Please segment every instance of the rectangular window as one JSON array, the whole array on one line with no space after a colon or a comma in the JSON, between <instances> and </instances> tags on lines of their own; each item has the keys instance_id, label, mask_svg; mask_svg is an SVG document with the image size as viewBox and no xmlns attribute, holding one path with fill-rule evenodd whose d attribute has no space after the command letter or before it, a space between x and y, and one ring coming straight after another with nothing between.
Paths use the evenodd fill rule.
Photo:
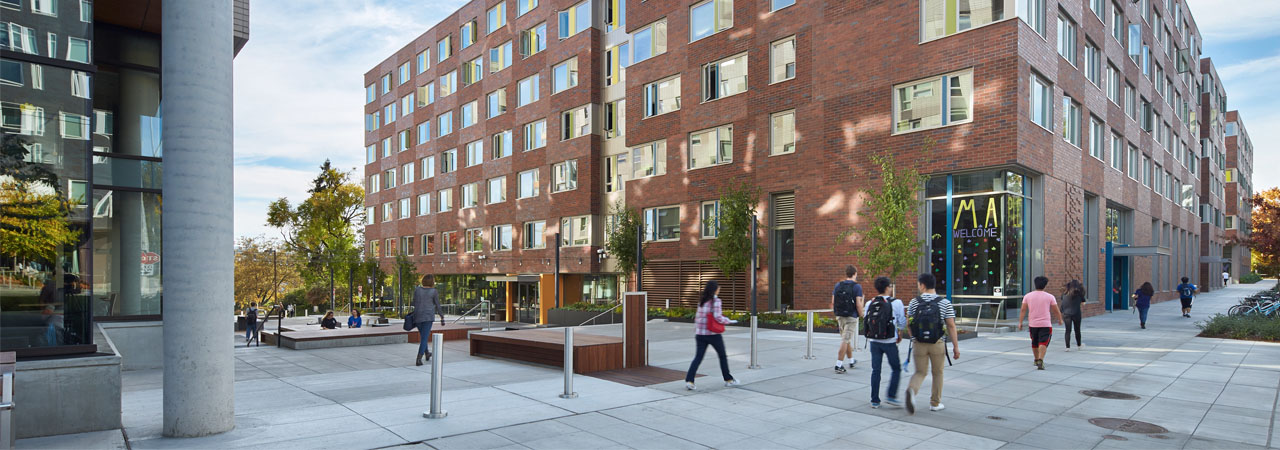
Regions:
<instances>
[{"instance_id":1,"label":"rectangular window","mask_svg":"<svg viewBox=\"0 0 1280 450\"><path fill-rule=\"evenodd\" d=\"M61 137L68 139L88 140L90 132L90 124L88 116L70 113L60 112L60 125Z\"/></svg>"},{"instance_id":2,"label":"rectangular window","mask_svg":"<svg viewBox=\"0 0 1280 450\"><path fill-rule=\"evenodd\" d=\"M372 103L376 98L376 84L371 84L366 87L366 103ZM0 47L4 47L1 44Z\"/></svg>"},{"instance_id":3,"label":"rectangular window","mask_svg":"<svg viewBox=\"0 0 1280 450\"><path fill-rule=\"evenodd\" d=\"M58 15L57 0L31 0L32 4L31 5L32 12L44 15L54 16L55 17Z\"/></svg>"},{"instance_id":4,"label":"rectangular window","mask_svg":"<svg viewBox=\"0 0 1280 450\"><path fill-rule=\"evenodd\" d=\"M1086 77L1097 87L1102 88L1103 84L1102 72L1101 57L1098 47L1090 41L1086 39L1085 50L1085 56L1084 60Z\"/></svg>"},{"instance_id":5,"label":"rectangular window","mask_svg":"<svg viewBox=\"0 0 1280 450\"><path fill-rule=\"evenodd\" d=\"M1126 21L1124 17L1123 8L1119 3L1113 4L1112 25L1111 29L1113 37L1123 45L1125 32L1125 23Z\"/></svg>"},{"instance_id":6,"label":"rectangular window","mask_svg":"<svg viewBox=\"0 0 1280 450\"><path fill-rule=\"evenodd\" d=\"M990 0L981 2L933 0L922 0L921 5L922 41L928 41L986 25L1005 18L1006 4L1011 6L1012 2L1004 0ZM1040 30L1033 25L1034 29ZM1033 23L1028 19L1029 24Z\"/></svg>"},{"instance_id":7,"label":"rectangular window","mask_svg":"<svg viewBox=\"0 0 1280 450\"><path fill-rule=\"evenodd\" d=\"M402 165L401 170L401 184L409 184L415 181L414 170L417 163L411 162Z\"/></svg>"},{"instance_id":8,"label":"rectangular window","mask_svg":"<svg viewBox=\"0 0 1280 450\"><path fill-rule=\"evenodd\" d=\"M394 216L394 205L391 201L383 204L382 222L387 222L393 220Z\"/></svg>"},{"instance_id":9,"label":"rectangular window","mask_svg":"<svg viewBox=\"0 0 1280 450\"><path fill-rule=\"evenodd\" d=\"M1124 144L1121 135L1113 130L1111 137L1111 167L1116 170L1123 172L1124 148Z\"/></svg>"},{"instance_id":10,"label":"rectangular window","mask_svg":"<svg viewBox=\"0 0 1280 450\"><path fill-rule=\"evenodd\" d=\"M508 41L489 50L489 71L492 73L498 72L510 66L512 62L512 42Z\"/></svg>"},{"instance_id":11,"label":"rectangular window","mask_svg":"<svg viewBox=\"0 0 1280 450\"><path fill-rule=\"evenodd\" d=\"M1076 27L1074 21L1063 15L1059 15L1058 22L1058 48L1059 54L1074 66L1077 66L1076 57Z\"/></svg>"},{"instance_id":12,"label":"rectangular window","mask_svg":"<svg viewBox=\"0 0 1280 450\"><path fill-rule=\"evenodd\" d=\"M1142 181L1143 185L1149 188L1152 186L1152 163L1149 157L1145 155L1141 156Z\"/></svg>"},{"instance_id":13,"label":"rectangular window","mask_svg":"<svg viewBox=\"0 0 1280 450\"><path fill-rule=\"evenodd\" d=\"M421 255L431 255L435 253L436 245L435 240L436 236L433 232L432 234L425 234L421 235Z\"/></svg>"},{"instance_id":14,"label":"rectangular window","mask_svg":"<svg viewBox=\"0 0 1280 450\"><path fill-rule=\"evenodd\" d=\"M417 88L416 91L417 107L420 108L433 104L435 99L435 82L430 82Z\"/></svg>"},{"instance_id":15,"label":"rectangular window","mask_svg":"<svg viewBox=\"0 0 1280 450\"><path fill-rule=\"evenodd\" d=\"M483 77L484 69L482 57L478 57L473 60L464 62L461 68L461 82L463 87L479 82Z\"/></svg>"},{"instance_id":16,"label":"rectangular window","mask_svg":"<svg viewBox=\"0 0 1280 450\"><path fill-rule=\"evenodd\" d=\"M507 108L507 103L505 93L505 89L502 89L489 93L487 97L487 118L491 119L506 112Z\"/></svg>"},{"instance_id":17,"label":"rectangular window","mask_svg":"<svg viewBox=\"0 0 1280 450\"><path fill-rule=\"evenodd\" d=\"M557 193L576 189L577 185L577 165L576 160L569 160L555 164L551 168L553 177L552 192Z\"/></svg>"},{"instance_id":18,"label":"rectangular window","mask_svg":"<svg viewBox=\"0 0 1280 450\"><path fill-rule=\"evenodd\" d=\"M771 139L770 154L775 155L794 153L796 145L795 116L795 110L772 114L771 119L770 141Z\"/></svg>"},{"instance_id":19,"label":"rectangular window","mask_svg":"<svg viewBox=\"0 0 1280 450\"><path fill-rule=\"evenodd\" d=\"M703 66L703 101L709 101L741 93L747 91L747 53L739 55Z\"/></svg>"},{"instance_id":20,"label":"rectangular window","mask_svg":"<svg viewBox=\"0 0 1280 450\"><path fill-rule=\"evenodd\" d=\"M439 81L440 89L440 97L443 98L448 96L455 92L456 92L457 70L451 71L440 77Z\"/></svg>"},{"instance_id":21,"label":"rectangular window","mask_svg":"<svg viewBox=\"0 0 1280 450\"><path fill-rule=\"evenodd\" d=\"M733 0L709 0L695 5L690 8L690 42L696 41L729 28L733 26Z\"/></svg>"},{"instance_id":22,"label":"rectangular window","mask_svg":"<svg viewBox=\"0 0 1280 450\"><path fill-rule=\"evenodd\" d=\"M460 48L464 49L475 43L478 37L477 26L476 22L474 19L460 26L460 31L461 43Z\"/></svg>"},{"instance_id":23,"label":"rectangular window","mask_svg":"<svg viewBox=\"0 0 1280 450\"><path fill-rule=\"evenodd\" d=\"M488 33L492 33L497 30L506 25L506 5L505 1L496 5L492 8L488 10L487 23Z\"/></svg>"},{"instance_id":24,"label":"rectangular window","mask_svg":"<svg viewBox=\"0 0 1280 450\"><path fill-rule=\"evenodd\" d=\"M396 173L396 167L384 172L384 179L383 177L385 183L384 188L388 188L387 189L396 187L399 179Z\"/></svg>"},{"instance_id":25,"label":"rectangular window","mask_svg":"<svg viewBox=\"0 0 1280 450\"><path fill-rule=\"evenodd\" d=\"M632 157L633 179L638 179L653 176L664 175L666 166L666 145L665 141L656 141L632 148Z\"/></svg>"},{"instance_id":26,"label":"rectangular window","mask_svg":"<svg viewBox=\"0 0 1280 450\"><path fill-rule=\"evenodd\" d=\"M507 197L506 181L506 177L498 177L487 180L487 204L493 204L505 202Z\"/></svg>"},{"instance_id":27,"label":"rectangular window","mask_svg":"<svg viewBox=\"0 0 1280 450\"><path fill-rule=\"evenodd\" d=\"M538 196L540 192L539 183L538 184L539 177L537 168L519 173L518 184L518 199L530 198Z\"/></svg>"},{"instance_id":28,"label":"rectangular window","mask_svg":"<svg viewBox=\"0 0 1280 450\"><path fill-rule=\"evenodd\" d=\"M604 167L605 193L622 192L624 185L624 180L622 174L622 165L625 164L626 154L622 154L605 157Z\"/></svg>"},{"instance_id":29,"label":"rectangular window","mask_svg":"<svg viewBox=\"0 0 1280 450\"><path fill-rule=\"evenodd\" d=\"M457 169L456 160L457 153L456 149L450 149L440 154L440 172L443 174L453 172Z\"/></svg>"},{"instance_id":30,"label":"rectangular window","mask_svg":"<svg viewBox=\"0 0 1280 450\"><path fill-rule=\"evenodd\" d=\"M544 119L523 125L523 140L524 144L523 151L528 151L534 149L541 148L546 145L546 123Z\"/></svg>"},{"instance_id":31,"label":"rectangular window","mask_svg":"<svg viewBox=\"0 0 1280 450\"><path fill-rule=\"evenodd\" d=\"M546 247L545 230L546 225L545 221L538 221L534 222L528 222L524 223L522 240L524 249L541 249Z\"/></svg>"},{"instance_id":32,"label":"rectangular window","mask_svg":"<svg viewBox=\"0 0 1280 450\"><path fill-rule=\"evenodd\" d=\"M512 249L512 226L508 224L509 225L497 225L492 227L491 243L493 251L508 251Z\"/></svg>"},{"instance_id":33,"label":"rectangular window","mask_svg":"<svg viewBox=\"0 0 1280 450\"><path fill-rule=\"evenodd\" d=\"M410 200L409 198L403 198L399 200L399 212L398 219L406 219L411 217Z\"/></svg>"},{"instance_id":34,"label":"rectangular window","mask_svg":"<svg viewBox=\"0 0 1280 450\"><path fill-rule=\"evenodd\" d=\"M518 107L522 107L532 103L540 99L539 86L539 75L535 74L518 82Z\"/></svg>"},{"instance_id":35,"label":"rectangular window","mask_svg":"<svg viewBox=\"0 0 1280 450\"><path fill-rule=\"evenodd\" d=\"M1128 117L1136 121L1138 117L1137 112L1137 102L1135 98L1135 89L1132 84L1126 83L1124 88L1125 106L1126 113Z\"/></svg>"},{"instance_id":36,"label":"rectangular window","mask_svg":"<svg viewBox=\"0 0 1280 450\"><path fill-rule=\"evenodd\" d=\"M586 246L591 244L591 216L577 216L561 218L561 246Z\"/></svg>"},{"instance_id":37,"label":"rectangular window","mask_svg":"<svg viewBox=\"0 0 1280 450\"><path fill-rule=\"evenodd\" d=\"M775 42L771 44L770 60L770 67L771 83L775 83L792 79L796 77L796 38L793 36Z\"/></svg>"},{"instance_id":38,"label":"rectangular window","mask_svg":"<svg viewBox=\"0 0 1280 450\"><path fill-rule=\"evenodd\" d=\"M473 208L479 204L479 194L478 183L474 182L462 185L460 189L461 193L461 209Z\"/></svg>"},{"instance_id":39,"label":"rectangular window","mask_svg":"<svg viewBox=\"0 0 1280 450\"><path fill-rule=\"evenodd\" d=\"M468 229L465 232L464 251L468 253L483 252L483 231L480 229Z\"/></svg>"},{"instance_id":40,"label":"rectangular window","mask_svg":"<svg viewBox=\"0 0 1280 450\"><path fill-rule=\"evenodd\" d=\"M605 75L604 80L605 86L610 86L622 83L625 72L625 68L629 66L630 60L630 54L629 43L624 42L608 49L605 54Z\"/></svg>"},{"instance_id":41,"label":"rectangular window","mask_svg":"<svg viewBox=\"0 0 1280 450\"><path fill-rule=\"evenodd\" d=\"M420 74L426 71L430 66L430 50L426 49L419 53L416 57L416 74Z\"/></svg>"},{"instance_id":42,"label":"rectangular window","mask_svg":"<svg viewBox=\"0 0 1280 450\"><path fill-rule=\"evenodd\" d=\"M603 129L606 139L614 138L623 134L623 126L625 122L623 116L625 109L625 100L618 100L613 102L609 102L604 105L604 118Z\"/></svg>"},{"instance_id":43,"label":"rectangular window","mask_svg":"<svg viewBox=\"0 0 1280 450\"><path fill-rule=\"evenodd\" d=\"M397 103L394 102L384 106L383 111L384 121L383 125L392 124L396 119Z\"/></svg>"},{"instance_id":44,"label":"rectangular window","mask_svg":"<svg viewBox=\"0 0 1280 450\"><path fill-rule=\"evenodd\" d=\"M434 177L435 173L435 158L429 156L421 159L421 179L426 179Z\"/></svg>"},{"instance_id":45,"label":"rectangular window","mask_svg":"<svg viewBox=\"0 0 1280 450\"><path fill-rule=\"evenodd\" d=\"M691 133L689 139L689 157L688 166L690 170L717 165L731 163L733 146L733 125L726 125L717 128Z\"/></svg>"},{"instance_id":46,"label":"rectangular window","mask_svg":"<svg viewBox=\"0 0 1280 450\"><path fill-rule=\"evenodd\" d=\"M447 254L453 254L457 253L457 231L447 231L442 233L441 232L442 249L442 253Z\"/></svg>"},{"instance_id":47,"label":"rectangular window","mask_svg":"<svg viewBox=\"0 0 1280 450\"><path fill-rule=\"evenodd\" d=\"M430 202L431 196L428 192L427 194L419 194L417 197L417 215L420 216L428 215L431 211Z\"/></svg>"},{"instance_id":48,"label":"rectangular window","mask_svg":"<svg viewBox=\"0 0 1280 450\"><path fill-rule=\"evenodd\" d=\"M470 167L481 164L483 161L483 140L476 140L465 145L465 167Z\"/></svg>"},{"instance_id":49,"label":"rectangular window","mask_svg":"<svg viewBox=\"0 0 1280 450\"><path fill-rule=\"evenodd\" d=\"M1106 9L1105 0L1089 0L1089 6L1091 10L1097 17L1101 21L1105 23Z\"/></svg>"},{"instance_id":50,"label":"rectangular window","mask_svg":"<svg viewBox=\"0 0 1280 450\"><path fill-rule=\"evenodd\" d=\"M680 109L680 78L678 75L673 77L647 84L644 91L645 99L645 112L644 117L650 117L676 111Z\"/></svg>"},{"instance_id":51,"label":"rectangular window","mask_svg":"<svg viewBox=\"0 0 1280 450\"><path fill-rule=\"evenodd\" d=\"M389 157L392 153L392 139L389 137L382 140L382 157Z\"/></svg>"},{"instance_id":52,"label":"rectangular window","mask_svg":"<svg viewBox=\"0 0 1280 450\"><path fill-rule=\"evenodd\" d=\"M1067 96L1063 95L1063 106L1064 112L1062 128L1063 139L1076 147L1080 147L1081 135L1081 112L1080 105Z\"/></svg>"},{"instance_id":53,"label":"rectangular window","mask_svg":"<svg viewBox=\"0 0 1280 450\"><path fill-rule=\"evenodd\" d=\"M590 115L591 105L586 105L561 113L562 135L562 140L568 140L588 135L592 133L591 114Z\"/></svg>"},{"instance_id":54,"label":"rectangular window","mask_svg":"<svg viewBox=\"0 0 1280 450\"><path fill-rule=\"evenodd\" d=\"M446 111L438 116L438 123L437 128L438 136L445 136L453 132L453 111Z\"/></svg>"},{"instance_id":55,"label":"rectangular window","mask_svg":"<svg viewBox=\"0 0 1280 450\"><path fill-rule=\"evenodd\" d=\"M720 202L718 201L709 201L701 203L701 238L717 238L720 228L718 219L719 213Z\"/></svg>"},{"instance_id":56,"label":"rectangular window","mask_svg":"<svg viewBox=\"0 0 1280 450\"><path fill-rule=\"evenodd\" d=\"M1141 25L1134 23L1128 26L1128 40L1127 45L1128 55L1135 64L1141 64L1141 49L1142 45L1141 38Z\"/></svg>"},{"instance_id":57,"label":"rectangular window","mask_svg":"<svg viewBox=\"0 0 1280 450\"><path fill-rule=\"evenodd\" d=\"M398 67L398 73L397 86L405 83L410 80L411 75L410 70L410 63L406 62Z\"/></svg>"},{"instance_id":58,"label":"rectangular window","mask_svg":"<svg viewBox=\"0 0 1280 450\"><path fill-rule=\"evenodd\" d=\"M565 39L581 32L585 30L591 26L592 17L591 12L591 1L585 1L566 10L558 12L559 28L559 39Z\"/></svg>"},{"instance_id":59,"label":"rectangular window","mask_svg":"<svg viewBox=\"0 0 1280 450\"><path fill-rule=\"evenodd\" d=\"M604 2L605 6L605 32L611 32L617 29L625 28L626 16L626 4L625 0L608 0Z\"/></svg>"},{"instance_id":60,"label":"rectangular window","mask_svg":"<svg viewBox=\"0 0 1280 450\"><path fill-rule=\"evenodd\" d=\"M412 92L401 98L400 108L403 115L407 116L412 114L416 105L414 98L415 94L416 93Z\"/></svg>"},{"instance_id":61,"label":"rectangular window","mask_svg":"<svg viewBox=\"0 0 1280 450\"><path fill-rule=\"evenodd\" d=\"M895 132L934 128L972 121L972 69L911 82L893 87Z\"/></svg>"},{"instance_id":62,"label":"rectangular window","mask_svg":"<svg viewBox=\"0 0 1280 450\"><path fill-rule=\"evenodd\" d=\"M667 26L666 19L664 18L645 27L636 32L633 36L633 45L634 52L632 61L636 63L643 61L655 56L665 53L667 48Z\"/></svg>"},{"instance_id":63,"label":"rectangular window","mask_svg":"<svg viewBox=\"0 0 1280 450\"><path fill-rule=\"evenodd\" d=\"M679 239L680 235L680 206L670 206L668 207L650 208L644 210L643 218L646 241L675 241Z\"/></svg>"},{"instance_id":64,"label":"rectangular window","mask_svg":"<svg viewBox=\"0 0 1280 450\"><path fill-rule=\"evenodd\" d=\"M1111 102L1119 106L1121 103L1123 97L1122 90L1122 78L1118 68L1108 60L1107 83L1107 95Z\"/></svg>"},{"instance_id":65,"label":"rectangular window","mask_svg":"<svg viewBox=\"0 0 1280 450\"><path fill-rule=\"evenodd\" d=\"M1052 102L1052 89L1051 85L1037 74L1033 72L1030 77L1031 83L1031 96L1030 100L1031 108L1031 120L1035 123L1049 130L1053 116Z\"/></svg>"},{"instance_id":66,"label":"rectangular window","mask_svg":"<svg viewBox=\"0 0 1280 450\"><path fill-rule=\"evenodd\" d=\"M398 144L399 142L398 151L401 152L405 151L411 146L410 141L410 130L403 130L398 133Z\"/></svg>"},{"instance_id":67,"label":"rectangular window","mask_svg":"<svg viewBox=\"0 0 1280 450\"><path fill-rule=\"evenodd\" d=\"M377 222L377 216L376 214L377 208L373 206L367 206L366 209L366 213L364 223L366 226L374 224Z\"/></svg>"},{"instance_id":68,"label":"rectangular window","mask_svg":"<svg viewBox=\"0 0 1280 450\"><path fill-rule=\"evenodd\" d=\"M87 99L91 98L90 91L91 84L89 74L85 72L75 71L71 71L71 94L76 97ZM34 86L36 80L42 80L43 76L42 68L32 77ZM42 66L32 64L33 70ZM41 85L36 89L42 89Z\"/></svg>"},{"instance_id":69,"label":"rectangular window","mask_svg":"<svg viewBox=\"0 0 1280 450\"><path fill-rule=\"evenodd\" d=\"M1139 152L1136 146L1130 144L1128 148L1129 157L1128 158L1128 162L1127 173L1129 177L1135 180L1139 180L1140 168L1139 170L1140 165Z\"/></svg>"},{"instance_id":70,"label":"rectangular window","mask_svg":"<svg viewBox=\"0 0 1280 450\"><path fill-rule=\"evenodd\" d=\"M478 104L475 100L466 104L461 107L461 120L460 129L464 129L474 125L479 121L478 110Z\"/></svg>"},{"instance_id":71,"label":"rectangular window","mask_svg":"<svg viewBox=\"0 0 1280 450\"><path fill-rule=\"evenodd\" d=\"M1103 122L1097 116L1090 116L1090 155L1100 160L1105 160L1105 152L1107 136Z\"/></svg>"},{"instance_id":72,"label":"rectangular window","mask_svg":"<svg viewBox=\"0 0 1280 450\"><path fill-rule=\"evenodd\" d=\"M377 159L377 148L376 143L375 145L371 145L366 148L366 163L374 163Z\"/></svg>"},{"instance_id":73,"label":"rectangular window","mask_svg":"<svg viewBox=\"0 0 1280 450\"><path fill-rule=\"evenodd\" d=\"M578 85L578 68L577 59L576 57L553 66L553 94L558 93Z\"/></svg>"},{"instance_id":74,"label":"rectangular window","mask_svg":"<svg viewBox=\"0 0 1280 450\"><path fill-rule=\"evenodd\" d=\"M513 134L511 130L506 130L496 134L491 137L491 159L495 160L511 156L513 144Z\"/></svg>"},{"instance_id":75,"label":"rectangular window","mask_svg":"<svg viewBox=\"0 0 1280 450\"><path fill-rule=\"evenodd\" d=\"M90 64L90 41L83 39L73 37L69 37L68 40L69 45L66 59L69 61L78 62L86 64Z\"/></svg>"},{"instance_id":76,"label":"rectangular window","mask_svg":"<svg viewBox=\"0 0 1280 450\"><path fill-rule=\"evenodd\" d=\"M418 124L417 127L417 145L421 145L426 143L430 141L431 131L431 121L425 121Z\"/></svg>"},{"instance_id":77,"label":"rectangular window","mask_svg":"<svg viewBox=\"0 0 1280 450\"><path fill-rule=\"evenodd\" d=\"M384 95L390 92L391 86L391 74L389 73L383 76L381 80L381 86L382 94Z\"/></svg>"},{"instance_id":78,"label":"rectangular window","mask_svg":"<svg viewBox=\"0 0 1280 450\"><path fill-rule=\"evenodd\" d=\"M523 56L527 57L544 50L546 45L546 24L543 23L521 32L520 41L520 51Z\"/></svg>"}]
</instances>

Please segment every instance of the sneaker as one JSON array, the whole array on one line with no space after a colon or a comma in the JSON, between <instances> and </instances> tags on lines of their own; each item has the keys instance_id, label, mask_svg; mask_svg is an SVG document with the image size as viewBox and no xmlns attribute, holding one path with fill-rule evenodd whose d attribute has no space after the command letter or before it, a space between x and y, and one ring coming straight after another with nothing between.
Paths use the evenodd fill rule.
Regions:
<instances>
[{"instance_id":1,"label":"sneaker","mask_svg":"<svg viewBox=\"0 0 1280 450\"><path fill-rule=\"evenodd\" d=\"M687 390L692 391L696 390L696 385L692 382L686 382L686 386L685 386Z\"/></svg>"},{"instance_id":2,"label":"sneaker","mask_svg":"<svg viewBox=\"0 0 1280 450\"><path fill-rule=\"evenodd\" d=\"M880 407L880 403L876 402L871 402L870 405L872 409L877 409Z\"/></svg>"},{"instance_id":3,"label":"sneaker","mask_svg":"<svg viewBox=\"0 0 1280 450\"><path fill-rule=\"evenodd\" d=\"M945 405L940 403L938 405L934 406L930 406L930 411L941 411L945 409Z\"/></svg>"},{"instance_id":4,"label":"sneaker","mask_svg":"<svg viewBox=\"0 0 1280 450\"><path fill-rule=\"evenodd\" d=\"M1037 360L1036 362L1036 366L1038 370L1045 370L1045 368L1043 360Z\"/></svg>"},{"instance_id":5,"label":"sneaker","mask_svg":"<svg viewBox=\"0 0 1280 450\"><path fill-rule=\"evenodd\" d=\"M1085 345L1081 343L1082 344L1078 344L1077 349L1079 351L1084 351L1085 349Z\"/></svg>"},{"instance_id":6,"label":"sneaker","mask_svg":"<svg viewBox=\"0 0 1280 450\"><path fill-rule=\"evenodd\" d=\"M726 381L725 382L725 387L737 387L741 386L741 384L738 380L734 379Z\"/></svg>"},{"instance_id":7,"label":"sneaker","mask_svg":"<svg viewBox=\"0 0 1280 450\"><path fill-rule=\"evenodd\" d=\"M849 369L853 369L857 362L857 360L855 359L850 359L847 365Z\"/></svg>"},{"instance_id":8,"label":"sneaker","mask_svg":"<svg viewBox=\"0 0 1280 450\"><path fill-rule=\"evenodd\" d=\"M907 389L905 397L905 408L910 415L915 413L914 401L913 400L914 395L911 389Z\"/></svg>"},{"instance_id":9,"label":"sneaker","mask_svg":"<svg viewBox=\"0 0 1280 450\"><path fill-rule=\"evenodd\" d=\"M835 373L839 374L843 374L847 372L846 368L842 365L836 365L834 369Z\"/></svg>"},{"instance_id":10,"label":"sneaker","mask_svg":"<svg viewBox=\"0 0 1280 450\"><path fill-rule=\"evenodd\" d=\"M903 406L901 402L894 398L886 398L883 402L891 406L899 407Z\"/></svg>"},{"instance_id":11,"label":"sneaker","mask_svg":"<svg viewBox=\"0 0 1280 450\"><path fill-rule=\"evenodd\" d=\"M1066 347L1065 350L1065 352L1069 352L1071 351L1071 347Z\"/></svg>"}]
</instances>

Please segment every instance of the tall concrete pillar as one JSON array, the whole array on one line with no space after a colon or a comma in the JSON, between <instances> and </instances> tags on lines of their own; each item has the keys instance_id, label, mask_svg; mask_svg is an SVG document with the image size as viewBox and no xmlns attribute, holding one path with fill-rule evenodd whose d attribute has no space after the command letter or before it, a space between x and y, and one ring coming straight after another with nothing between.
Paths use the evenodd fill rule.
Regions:
<instances>
[{"instance_id":1,"label":"tall concrete pillar","mask_svg":"<svg viewBox=\"0 0 1280 450\"><path fill-rule=\"evenodd\" d=\"M162 83L164 107L163 136L165 149L163 181L164 209L163 227L165 267L162 274L164 289L164 341L163 434L168 437L196 437L224 432L234 428L233 287L233 71L232 0L166 1L162 13Z\"/></svg>"}]
</instances>

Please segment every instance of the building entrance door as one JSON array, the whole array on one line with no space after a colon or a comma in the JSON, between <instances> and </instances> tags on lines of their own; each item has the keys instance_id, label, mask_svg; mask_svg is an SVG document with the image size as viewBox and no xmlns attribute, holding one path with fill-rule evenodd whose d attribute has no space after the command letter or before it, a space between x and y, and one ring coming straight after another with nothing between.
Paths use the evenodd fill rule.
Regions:
<instances>
[{"instance_id":1,"label":"building entrance door","mask_svg":"<svg viewBox=\"0 0 1280 450\"><path fill-rule=\"evenodd\" d=\"M1129 257L1125 256L1117 256L1112 258L1113 274L1111 300L1111 310L1125 310L1129 308L1129 300L1131 292L1129 274Z\"/></svg>"},{"instance_id":2,"label":"building entrance door","mask_svg":"<svg viewBox=\"0 0 1280 450\"><path fill-rule=\"evenodd\" d=\"M538 282L516 282L516 301L514 306L515 312L515 321L523 323L535 323L538 321L540 310Z\"/></svg>"},{"instance_id":3,"label":"building entrance door","mask_svg":"<svg viewBox=\"0 0 1280 450\"><path fill-rule=\"evenodd\" d=\"M794 250L795 228L795 200L794 193L782 193L771 196L771 212L770 223L773 230L769 237L769 274L771 307L777 309L794 307Z\"/></svg>"}]
</instances>

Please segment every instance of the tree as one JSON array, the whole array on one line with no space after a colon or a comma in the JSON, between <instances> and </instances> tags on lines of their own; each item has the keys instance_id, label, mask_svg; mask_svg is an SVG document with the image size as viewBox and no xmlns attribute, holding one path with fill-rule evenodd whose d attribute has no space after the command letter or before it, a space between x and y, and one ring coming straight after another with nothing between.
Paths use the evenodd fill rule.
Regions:
<instances>
[{"instance_id":1,"label":"tree","mask_svg":"<svg viewBox=\"0 0 1280 450\"><path fill-rule=\"evenodd\" d=\"M644 255L637 253L638 245L643 245L640 241L639 230L643 225L640 215L635 208L629 208L620 200L611 207L610 214L613 219L613 225L607 229L605 248L608 254L612 256L617 263L617 269L622 275L632 274L637 264L637 259Z\"/></svg>"},{"instance_id":2,"label":"tree","mask_svg":"<svg viewBox=\"0 0 1280 450\"><path fill-rule=\"evenodd\" d=\"M922 252L921 243L915 231L915 214L920 210L922 202L918 192L928 178L911 167L899 167L892 154L886 153L871 156L872 162L880 167L881 185L875 190L864 190L867 197L866 208L858 212L860 216L870 219L870 227L862 235L864 242L856 253L866 256L866 273L878 275L883 273L894 280L901 275L915 270ZM847 237L857 233L852 227L837 236L836 244L841 245ZM846 254L853 255L855 251L849 250Z\"/></svg>"},{"instance_id":3,"label":"tree","mask_svg":"<svg viewBox=\"0 0 1280 450\"><path fill-rule=\"evenodd\" d=\"M260 305L264 305L270 300L280 304L279 300L288 292L303 286L302 280L294 264L290 262L290 257L279 242L260 236L241 238L237 245L234 263L235 277L234 289L237 309L243 309L251 302L256 302Z\"/></svg>"},{"instance_id":4,"label":"tree","mask_svg":"<svg viewBox=\"0 0 1280 450\"><path fill-rule=\"evenodd\" d=\"M409 306L412 301L412 294L415 288L420 282L422 274L417 271L416 265L412 263L404 253L401 253L396 256L395 263L395 272L391 273L393 288L399 290L404 306ZM394 277L399 274L399 285L394 284L396 280Z\"/></svg>"},{"instance_id":5,"label":"tree","mask_svg":"<svg viewBox=\"0 0 1280 450\"><path fill-rule=\"evenodd\" d=\"M1280 264L1280 189L1274 187L1255 194L1250 201L1252 206L1251 233L1247 240L1245 245L1251 248L1254 256L1254 270L1260 273L1269 275L1274 274L1276 269Z\"/></svg>"},{"instance_id":6,"label":"tree","mask_svg":"<svg viewBox=\"0 0 1280 450\"><path fill-rule=\"evenodd\" d=\"M285 246L297 257L303 279L309 284L317 284L326 281L336 284L340 281L338 274L345 274L348 265L356 263L358 237L355 228L364 222L364 190L359 184L350 182L351 173L336 170L327 159L320 168L320 173L313 181L313 187L308 191L309 197L295 207L284 197L269 204L267 222L269 226L280 229Z\"/></svg>"},{"instance_id":7,"label":"tree","mask_svg":"<svg viewBox=\"0 0 1280 450\"><path fill-rule=\"evenodd\" d=\"M718 231L717 237L711 244L710 248L717 255L713 262L727 277L745 271L751 267L751 252L752 240L751 231L752 219L757 215L757 204L761 195L759 188L745 180L735 180L722 188L718 213L715 218Z\"/></svg>"},{"instance_id":8,"label":"tree","mask_svg":"<svg viewBox=\"0 0 1280 450\"><path fill-rule=\"evenodd\" d=\"M57 260L60 248L77 244L82 233L71 226L69 219L74 205L59 189L61 185L57 176L42 165L26 162L30 150L24 138L18 135L5 135L0 146L0 227L0 254L17 259L35 260L52 262Z\"/></svg>"}]
</instances>

